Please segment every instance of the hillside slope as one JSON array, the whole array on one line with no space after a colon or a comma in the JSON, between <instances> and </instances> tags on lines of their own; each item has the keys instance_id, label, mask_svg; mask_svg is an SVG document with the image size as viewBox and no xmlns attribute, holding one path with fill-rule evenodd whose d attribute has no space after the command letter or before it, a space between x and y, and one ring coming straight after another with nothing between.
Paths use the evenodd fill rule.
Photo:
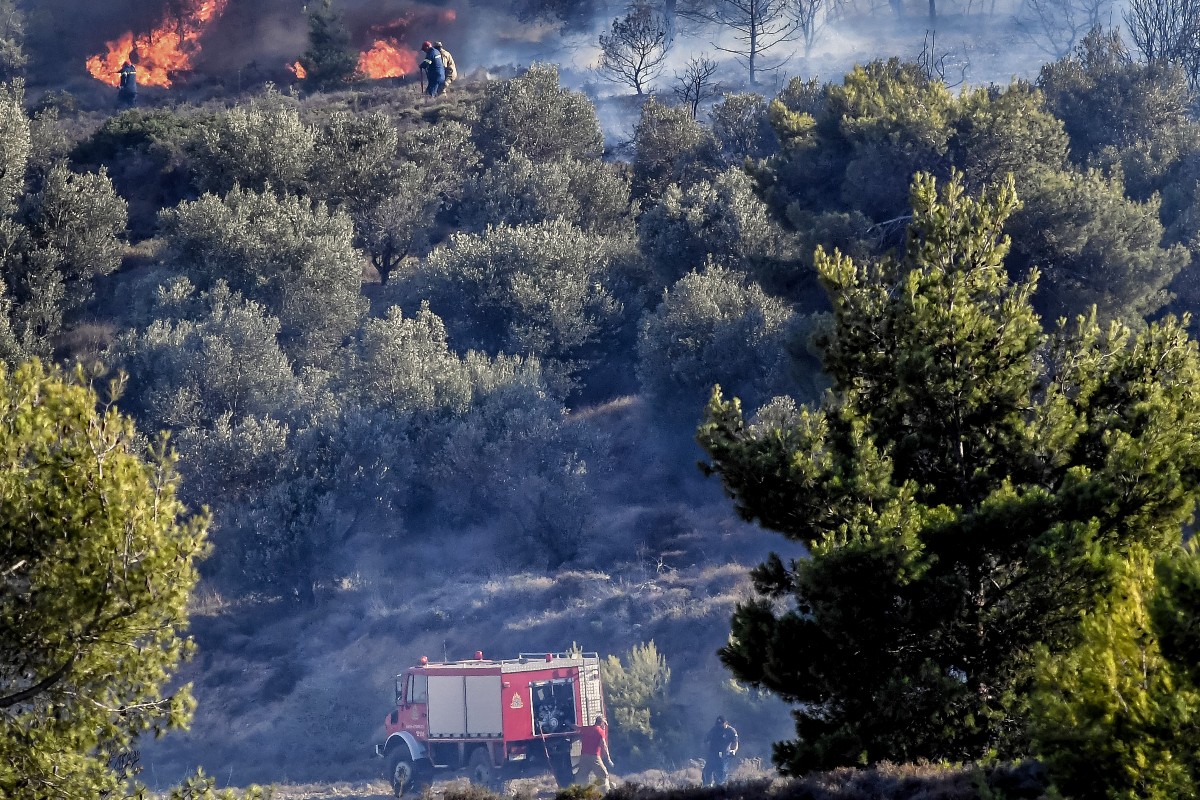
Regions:
<instances>
[{"instance_id":1,"label":"hillside slope","mask_svg":"<svg viewBox=\"0 0 1200 800\"><path fill-rule=\"evenodd\" d=\"M199 655L181 671L180 680L193 683L199 706L190 732L175 732L142 748L144 776L151 787L169 785L198 766L225 784L319 783L376 779L381 767L372 751L393 698L393 676L421 656L461 658L479 649L494 657L565 648L575 643L604 655L624 656L633 645L654 640L672 671L671 696L694 735L694 752L679 752L675 763L621 765L676 768L700 753L700 741L714 714L724 712L742 726L745 757L769 760L769 742L788 733L787 711L775 701L754 700L732 689L715 652L728 638L728 622L736 601L749 596L748 568L769 549L787 543L736 519L717 482L703 479L686 444L652 435L653 423L636 400L626 399L575 414L580 421L610 435L617 462L608 475L610 497L625 497L625 504L610 506L596 527L610 535L590 542L584 554L566 569L549 575L512 567L497 536L488 529L416 531L382 542L363 534L358 568L311 609L278 601L229 604L211 593L200 593L191 624ZM399 571L382 572L377 565L388 562L370 548L401 548L409 556Z\"/></svg>"}]
</instances>

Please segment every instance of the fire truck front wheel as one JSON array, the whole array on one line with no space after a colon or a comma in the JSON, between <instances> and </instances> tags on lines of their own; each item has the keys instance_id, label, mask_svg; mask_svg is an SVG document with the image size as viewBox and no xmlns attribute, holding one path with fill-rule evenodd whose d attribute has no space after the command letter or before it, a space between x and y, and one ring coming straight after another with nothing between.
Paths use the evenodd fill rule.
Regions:
<instances>
[{"instance_id":1,"label":"fire truck front wheel","mask_svg":"<svg viewBox=\"0 0 1200 800\"><path fill-rule=\"evenodd\" d=\"M406 746L401 745L395 748L387 757L387 776L391 784L395 797L401 797L416 786L418 775L418 767L414 762Z\"/></svg>"}]
</instances>

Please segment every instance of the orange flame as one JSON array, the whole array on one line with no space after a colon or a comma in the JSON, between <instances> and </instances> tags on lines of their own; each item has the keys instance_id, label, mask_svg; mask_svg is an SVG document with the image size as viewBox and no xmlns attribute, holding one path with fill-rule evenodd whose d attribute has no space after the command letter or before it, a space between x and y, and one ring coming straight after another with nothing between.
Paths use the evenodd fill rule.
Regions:
<instances>
[{"instance_id":1,"label":"orange flame","mask_svg":"<svg viewBox=\"0 0 1200 800\"><path fill-rule=\"evenodd\" d=\"M417 67L416 55L413 51L406 49L396 39L377 39L371 49L360 54L358 70L365 78L375 79L405 76L415 71Z\"/></svg>"},{"instance_id":2,"label":"orange flame","mask_svg":"<svg viewBox=\"0 0 1200 800\"><path fill-rule=\"evenodd\" d=\"M302 80L307 77L307 72L300 62L298 61L288 67L293 73L297 79Z\"/></svg>"},{"instance_id":3,"label":"orange flame","mask_svg":"<svg viewBox=\"0 0 1200 800\"><path fill-rule=\"evenodd\" d=\"M456 21L456 12L451 9L446 9L441 12L441 21L444 23L451 23Z\"/></svg>"},{"instance_id":4,"label":"orange flame","mask_svg":"<svg viewBox=\"0 0 1200 800\"><path fill-rule=\"evenodd\" d=\"M209 23L223 13L229 0L190 0L190 7L177 18L168 18L150 33L135 37L130 31L116 40L107 42L107 54L93 56L87 60L87 68L92 77L113 86L119 85L119 71L127 60L134 61L133 54L137 53L138 82L143 85L169 87L173 84L171 75L192 69L191 57L201 49L199 41Z\"/></svg>"}]
</instances>

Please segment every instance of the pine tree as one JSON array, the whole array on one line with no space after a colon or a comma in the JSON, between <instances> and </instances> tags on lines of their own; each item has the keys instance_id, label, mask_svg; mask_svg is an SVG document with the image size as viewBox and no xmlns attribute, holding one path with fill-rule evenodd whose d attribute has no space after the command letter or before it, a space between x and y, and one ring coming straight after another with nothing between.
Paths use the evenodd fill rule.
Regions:
<instances>
[{"instance_id":1,"label":"pine tree","mask_svg":"<svg viewBox=\"0 0 1200 800\"><path fill-rule=\"evenodd\" d=\"M309 47L299 61L305 72L305 83L317 89L326 89L346 84L354 77L358 64L357 55L351 47L349 34L339 14L334 10L332 0L321 0L320 4L314 3L309 13Z\"/></svg>"},{"instance_id":2,"label":"pine tree","mask_svg":"<svg viewBox=\"0 0 1200 800\"><path fill-rule=\"evenodd\" d=\"M1066 798L1169 800L1198 795L1200 768L1194 756L1194 743L1200 732L1200 692L1191 674L1198 662L1179 658L1180 634L1194 644L1186 649L1194 653L1196 606L1194 597L1200 566L1195 550L1179 549L1155 562L1140 548L1116 564L1116 590L1083 617L1082 640L1077 648L1057 660L1041 650L1032 707L1035 751Z\"/></svg>"},{"instance_id":3,"label":"pine tree","mask_svg":"<svg viewBox=\"0 0 1200 800\"><path fill-rule=\"evenodd\" d=\"M205 519L189 516L176 495L177 477L168 453L142 454L133 423L111 407L99 408L96 394L79 376L66 377L33 361L11 371L0 367L0 796L30 800L109 796L124 780L109 760L127 751L137 734L186 725L194 705L188 687L167 687L173 671L192 646L178 631L186 622L186 606L197 575L194 562L205 551Z\"/></svg>"},{"instance_id":4,"label":"pine tree","mask_svg":"<svg viewBox=\"0 0 1200 800\"><path fill-rule=\"evenodd\" d=\"M882 760L965 759L1021 752L1027 733L1027 699L1036 644L1055 657L1075 644L1080 614L1110 590L1112 557L1136 546L1155 554L1175 545L1196 498L1200 444L1190 432L1200 419L1197 350L1177 321L1168 320L1135 334L1116 323L1102 330L1091 316L1046 336L1029 303L1038 275L1012 285L1002 263L1009 246L1001 227L1018 202L1011 181L977 201L966 196L957 174L939 195L932 177L918 175L912 193L913 215L904 256L860 266L842 255L817 252L817 266L835 309L831 330L820 342L833 389L824 405L746 423L738 402L715 393L699 438L741 515L806 546L811 556L786 562L774 553L752 573L758 597L738 607L722 658L738 678L794 702L797 740L776 744L775 761L788 773Z\"/></svg>"},{"instance_id":5,"label":"pine tree","mask_svg":"<svg viewBox=\"0 0 1200 800\"><path fill-rule=\"evenodd\" d=\"M670 687L671 671L664 656L659 653L654 642L636 645L626 654L625 663L613 654L599 664L606 692L606 706L611 717L614 751L640 759L662 755L664 743L676 721L671 719Z\"/></svg>"}]
</instances>

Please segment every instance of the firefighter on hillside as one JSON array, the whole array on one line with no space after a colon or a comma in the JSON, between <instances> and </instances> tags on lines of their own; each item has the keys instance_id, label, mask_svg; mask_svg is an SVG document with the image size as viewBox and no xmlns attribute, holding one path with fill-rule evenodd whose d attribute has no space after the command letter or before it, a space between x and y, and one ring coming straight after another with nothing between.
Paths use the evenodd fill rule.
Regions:
<instances>
[{"instance_id":1,"label":"firefighter on hillside","mask_svg":"<svg viewBox=\"0 0 1200 800\"><path fill-rule=\"evenodd\" d=\"M118 102L123 105L132 106L135 104L137 95L137 72L136 67L127 59L119 72L119 81Z\"/></svg>"},{"instance_id":2,"label":"firefighter on hillside","mask_svg":"<svg viewBox=\"0 0 1200 800\"><path fill-rule=\"evenodd\" d=\"M714 725L705 736L706 757L702 775L702 785L721 785L726 781L730 762L739 747L738 733L722 716L718 716Z\"/></svg>"},{"instance_id":3,"label":"firefighter on hillside","mask_svg":"<svg viewBox=\"0 0 1200 800\"><path fill-rule=\"evenodd\" d=\"M425 93L431 98L435 97L444 90L446 81L446 72L445 65L440 51L435 48L431 42L426 41L421 45L426 57L419 66L426 76L427 82Z\"/></svg>"},{"instance_id":4,"label":"firefighter on hillside","mask_svg":"<svg viewBox=\"0 0 1200 800\"><path fill-rule=\"evenodd\" d=\"M609 791L611 786L609 773L605 763L610 767L615 767L609 751L607 739L607 724L604 716L597 716L593 725L580 728L581 756L575 773L576 781L585 784L590 783L593 776L598 777L605 792Z\"/></svg>"},{"instance_id":5,"label":"firefighter on hillside","mask_svg":"<svg viewBox=\"0 0 1200 800\"><path fill-rule=\"evenodd\" d=\"M434 42L434 46L440 53L443 60L446 75L443 93L449 88L451 84L457 77L457 71L455 62L453 57L445 47L442 41Z\"/></svg>"}]
</instances>

